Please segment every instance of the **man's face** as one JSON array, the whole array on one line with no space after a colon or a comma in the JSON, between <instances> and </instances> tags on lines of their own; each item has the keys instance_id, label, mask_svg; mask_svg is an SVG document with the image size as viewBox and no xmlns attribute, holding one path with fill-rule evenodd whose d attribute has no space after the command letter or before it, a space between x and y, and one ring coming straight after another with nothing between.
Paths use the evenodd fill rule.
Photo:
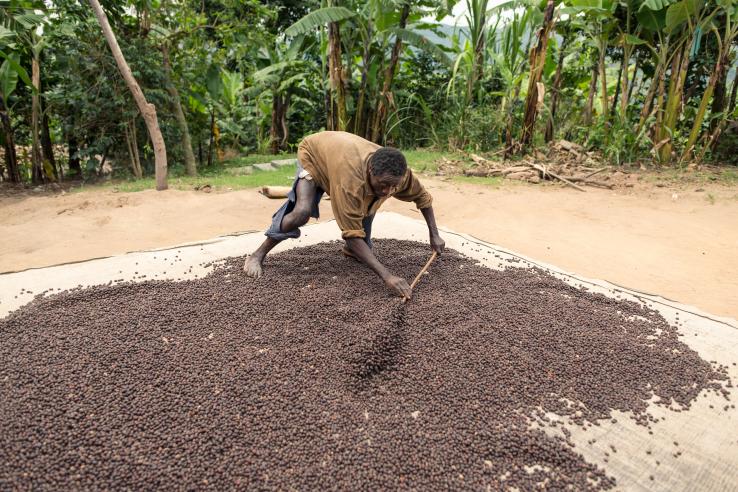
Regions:
<instances>
[{"instance_id":1,"label":"man's face","mask_svg":"<svg viewBox=\"0 0 738 492\"><path fill-rule=\"evenodd\" d=\"M402 176L396 176L388 174L374 175L370 171L369 176L369 182L375 196L380 197L385 197L391 195L399 186L402 180Z\"/></svg>"}]
</instances>

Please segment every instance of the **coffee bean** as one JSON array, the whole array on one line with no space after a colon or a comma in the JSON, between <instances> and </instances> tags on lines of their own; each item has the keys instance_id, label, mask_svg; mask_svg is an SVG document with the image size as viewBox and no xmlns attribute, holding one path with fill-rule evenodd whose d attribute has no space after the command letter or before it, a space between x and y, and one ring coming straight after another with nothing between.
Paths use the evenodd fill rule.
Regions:
<instances>
[{"instance_id":1,"label":"coffee bean","mask_svg":"<svg viewBox=\"0 0 738 492\"><path fill-rule=\"evenodd\" d=\"M333 242L288 251L268 257L263 278L255 281L242 274L243 257L207 264L213 272L196 280L127 282L70 290L38 298L0 320L0 482L10 489L65 490L98 489L331 489L376 490L498 489L604 490L617 485L602 467L586 461L570 441L571 431L549 415L567 416L581 428L615 423L615 410L645 427L656 421L648 412L650 404L687 410L700 393L723 391L728 377L679 340L677 329L650 307L581 290L534 268L487 269L451 250L437 259L405 305L392 295L369 269L339 255L340 244ZM392 272L411 280L428 258L428 246L412 242L376 240L376 255ZM531 425L535 424L564 430L555 438Z\"/></svg>"}]
</instances>

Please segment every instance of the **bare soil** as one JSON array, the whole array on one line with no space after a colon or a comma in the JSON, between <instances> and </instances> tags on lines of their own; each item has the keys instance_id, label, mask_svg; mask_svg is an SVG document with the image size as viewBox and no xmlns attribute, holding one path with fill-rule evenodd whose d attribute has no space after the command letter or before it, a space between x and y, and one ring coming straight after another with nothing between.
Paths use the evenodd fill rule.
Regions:
<instances>
[{"instance_id":1,"label":"bare soil","mask_svg":"<svg viewBox=\"0 0 738 492\"><path fill-rule=\"evenodd\" d=\"M738 243L738 188L717 184L674 183L638 178L633 186L612 190L591 188L585 193L548 184L532 185L507 181L498 188L427 177L422 179L433 195L438 224L474 236L584 276L599 278L696 306L714 314L738 318L738 261L735 256ZM88 191L81 193L6 191L0 194L0 272L14 271L200 240L234 232L263 230L280 201L266 199L255 190L198 192L184 191L117 193L110 191ZM413 205L393 200L383 209L422 219ZM332 219L329 203L323 203L321 220Z\"/></svg>"}]
</instances>

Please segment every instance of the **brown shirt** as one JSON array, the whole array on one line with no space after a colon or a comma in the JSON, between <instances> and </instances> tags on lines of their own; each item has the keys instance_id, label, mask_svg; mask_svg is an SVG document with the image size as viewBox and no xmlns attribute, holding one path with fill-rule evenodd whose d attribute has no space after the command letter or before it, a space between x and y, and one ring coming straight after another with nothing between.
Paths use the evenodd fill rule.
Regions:
<instances>
[{"instance_id":1,"label":"brown shirt","mask_svg":"<svg viewBox=\"0 0 738 492\"><path fill-rule=\"evenodd\" d=\"M368 181L368 159L380 146L351 133L331 131L326 131L305 137L298 147L298 159L303 168L311 174L318 186L331 196L332 209L344 239L366 237L361 223L364 218L375 213L388 197L375 197ZM390 195L403 201L413 201L419 209L430 207L432 198L409 168L396 192Z\"/></svg>"}]
</instances>

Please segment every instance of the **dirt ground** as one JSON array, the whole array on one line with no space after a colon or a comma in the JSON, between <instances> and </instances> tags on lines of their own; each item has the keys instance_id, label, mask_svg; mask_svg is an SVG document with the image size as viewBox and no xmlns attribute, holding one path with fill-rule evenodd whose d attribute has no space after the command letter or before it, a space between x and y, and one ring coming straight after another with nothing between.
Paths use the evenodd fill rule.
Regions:
<instances>
[{"instance_id":1,"label":"dirt ground","mask_svg":"<svg viewBox=\"0 0 738 492\"><path fill-rule=\"evenodd\" d=\"M446 181L436 178L422 178L433 195L438 225L468 234L587 277L598 278L693 305L714 314L738 318L738 189L720 185L676 188L669 187L616 190L589 189L586 193L560 187L507 184L495 187ZM253 190L208 193L172 190L163 192L116 193L108 190L61 194L27 193L0 197L0 272L14 271L196 241L234 232L264 229L280 201L269 200ZM414 205L392 200L383 209L422 219ZM323 203L321 220L332 219L329 203Z\"/></svg>"}]
</instances>

